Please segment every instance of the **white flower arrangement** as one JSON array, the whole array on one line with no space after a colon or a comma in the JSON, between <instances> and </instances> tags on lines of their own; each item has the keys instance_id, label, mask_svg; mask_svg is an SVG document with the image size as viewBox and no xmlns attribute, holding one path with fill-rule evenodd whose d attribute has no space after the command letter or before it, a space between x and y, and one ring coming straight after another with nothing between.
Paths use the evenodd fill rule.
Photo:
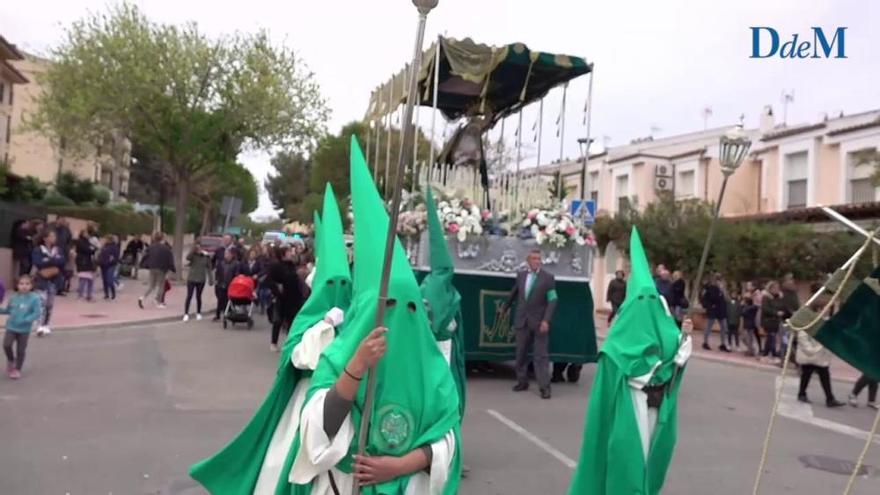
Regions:
<instances>
[{"instance_id":1,"label":"white flower arrangement","mask_svg":"<svg viewBox=\"0 0 880 495\"><path fill-rule=\"evenodd\" d=\"M590 229L583 227L579 227L579 223L571 215L564 206L554 210L547 210L535 208L527 212L521 223L521 227L530 233L539 245L548 244L557 248L563 248L573 243L579 246L595 246L596 242Z\"/></svg>"},{"instance_id":2,"label":"white flower arrangement","mask_svg":"<svg viewBox=\"0 0 880 495\"><path fill-rule=\"evenodd\" d=\"M455 235L458 241L463 242L467 240L469 236L475 236L482 235L484 230L483 225L484 214L477 205L467 199L461 200L452 197L451 199L440 201L437 206L438 210L438 216L441 220L445 232L452 235Z\"/></svg>"}]
</instances>

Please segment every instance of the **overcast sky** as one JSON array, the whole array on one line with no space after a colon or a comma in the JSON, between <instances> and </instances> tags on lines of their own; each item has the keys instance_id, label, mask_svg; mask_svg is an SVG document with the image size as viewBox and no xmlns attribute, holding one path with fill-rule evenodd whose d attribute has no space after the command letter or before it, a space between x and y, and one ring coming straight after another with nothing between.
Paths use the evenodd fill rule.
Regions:
<instances>
[{"instance_id":1,"label":"overcast sky","mask_svg":"<svg viewBox=\"0 0 880 495\"><path fill-rule=\"evenodd\" d=\"M520 41L537 50L583 56L595 64L593 136L614 146L654 133L656 137L702 129L704 107L714 110L708 122L711 127L735 123L743 113L746 125L755 126L762 106L771 103L781 121L781 92L794 90L795 100L788 108L788 123L815 121L823 114L853 113L880 107L880 9L877 2L858 0L741 0L734 2L683 1L485 0L442 0L428 20L428 40L440 33L453 37L471 37L483 43L498 44ZM336 131L346 122L363 117L371 90L410 59L417 15L409 0L312 1L138 0L138 4L155 20L172 23L193 21L210 34L268 29L276 41L294 47L315 73L332 110L330 129ZM100 10L109 3L103 0L30 0L26 2L0 2L0 34L25 49L40 52L57 42L64 27L90 10ZM751 49L750 26L772 26L786 41L794 32L811 39L810 26L821 26L829 32L846 25L846 60L814 60L748 59ZM587 91L587 77L574 81L569 91L564 153L568 158L578 156L577 138L585 135L582 114ZM558 93L546 98L542 163L560 157L555 125L561 99ZM246 156L244 160L261 182L269 169L266 156ZM525 140L529 140L537 112L535 105L524 112ZM506 137L512 142L515 118L506 123ZM272 212L267 198L262 197L259 213ZM429 122L423 111L421 122Z\"/></svg>"}]
</instances>

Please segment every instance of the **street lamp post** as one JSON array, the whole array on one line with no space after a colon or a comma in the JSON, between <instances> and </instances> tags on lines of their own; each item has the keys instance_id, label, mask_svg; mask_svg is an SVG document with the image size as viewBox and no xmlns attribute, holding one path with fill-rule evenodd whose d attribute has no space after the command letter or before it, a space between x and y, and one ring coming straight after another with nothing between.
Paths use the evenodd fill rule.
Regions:
<instances>
[{"instance_id":1,"label":"street lamp post","mask_svg":"<svg viewBox=\"0 0 880 495\"><path fill-rule=\"evenodd\" d=\"M592 139L588 138L579 138L577 141L580 147L582 164L580 178L580 196L582 200L586 201L587 198L586 193L586 180L589 155L589 150Z\"/></svg>"},{"instance_id":2,"label":"street lamp post","mask_svg":"<svg viewBox=\"0 0 880 495\"><path fill-rule=\"evenodd\" d=\"M401 192L403 185L403 174L409 153L404 153L412 143L414 138L413 111L418 88L418 78L427 17L431 10L438 5L439 0L412 0L413 5L417 8L419 14L417 32L412 62L403 119L401 123L402 133L401 153L399 153L389 223L386 240L375 322L375 327L381 326L384 321L394 243L396 239L398 218L401 200ZM376 378L374 370L369 369L367 381L367 391L357 439L359 455L364 455L366 448L376 388ZM354 478L351 492L355 495L361 494L359 482Z\"/></svg>"},{"instance_id":3,"label":"street lamp post","mask_svg":"<svg viewBox=\"0 0 880 495\"><path fill-rule=\"evenodd\" d=\"M696 277L691 288L690 301L691 312L694 312L709 252L716 228L727 183L730 177L742 163L751 146L751 142L748 138L741 125L737 125L720 138L719 147L719 160L723 176L723 180L718 199L716 203L707 238L705 242Z\"/></svg>"}]
</instances>

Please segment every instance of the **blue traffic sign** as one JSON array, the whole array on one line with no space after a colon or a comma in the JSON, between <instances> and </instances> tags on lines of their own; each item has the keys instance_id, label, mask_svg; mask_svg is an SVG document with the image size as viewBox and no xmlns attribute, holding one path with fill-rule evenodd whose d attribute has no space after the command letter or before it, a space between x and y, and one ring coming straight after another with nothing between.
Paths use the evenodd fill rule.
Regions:
<instances>
[{"instance_id":1,"label":"blue traffic sign","mask_svg":"<svg viewBox=\"0 0 880 495\"><path fill-rule=\"evenodd\" d=\"M595 221L596 203L592 200L573 199L571 205L571 213L574 218L583 218L585 225L592 225Z\"/></svg>"}]
</instances>

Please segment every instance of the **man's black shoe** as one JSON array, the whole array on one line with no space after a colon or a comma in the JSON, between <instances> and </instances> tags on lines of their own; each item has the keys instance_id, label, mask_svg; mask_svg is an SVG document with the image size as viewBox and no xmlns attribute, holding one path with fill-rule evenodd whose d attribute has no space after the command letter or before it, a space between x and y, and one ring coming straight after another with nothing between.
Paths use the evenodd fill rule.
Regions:
<instances>
[{"instance_id":1,"label":"man's black shoe","mask_svg":"<svg viewBox=\"0 0 880 495\"><path fill-rule=\"evenodd\" d=\"M551 383L561 383L565 382L565 378L561 375L553 375L551 379Z\"/></svg>"},{"instance_id":2,"label":"man's black shoe","mask_svg":"<svg viewBox=\"0 0 880 495\"><path fill-rule=\"evenodd\" d=\"M540 395L542 399L550 399L551 397L551 392L549 388L547 389L543 389L540 391Z\"/></svg>"},{"instance_id":3,"label":"man's black shoe","mask_svg":"<svg viewBox=\"0 0 880 495\"><path fill-rule=\"evenodd\" d=\"M705 343L701 345L704 350L708 350L711 351L712 349L708 344Z\"/></svg>"},{"instance_id":4,"label":"man's black shoe","mask_svg":"<svg viewBox=\"0 0 880 495\"><path fill-rule=\"evenodd\" d=\"M528 390L530 384L526 383L518 383L511 389L515 392L519 392Z\"/></svg>"}]
</instances>

